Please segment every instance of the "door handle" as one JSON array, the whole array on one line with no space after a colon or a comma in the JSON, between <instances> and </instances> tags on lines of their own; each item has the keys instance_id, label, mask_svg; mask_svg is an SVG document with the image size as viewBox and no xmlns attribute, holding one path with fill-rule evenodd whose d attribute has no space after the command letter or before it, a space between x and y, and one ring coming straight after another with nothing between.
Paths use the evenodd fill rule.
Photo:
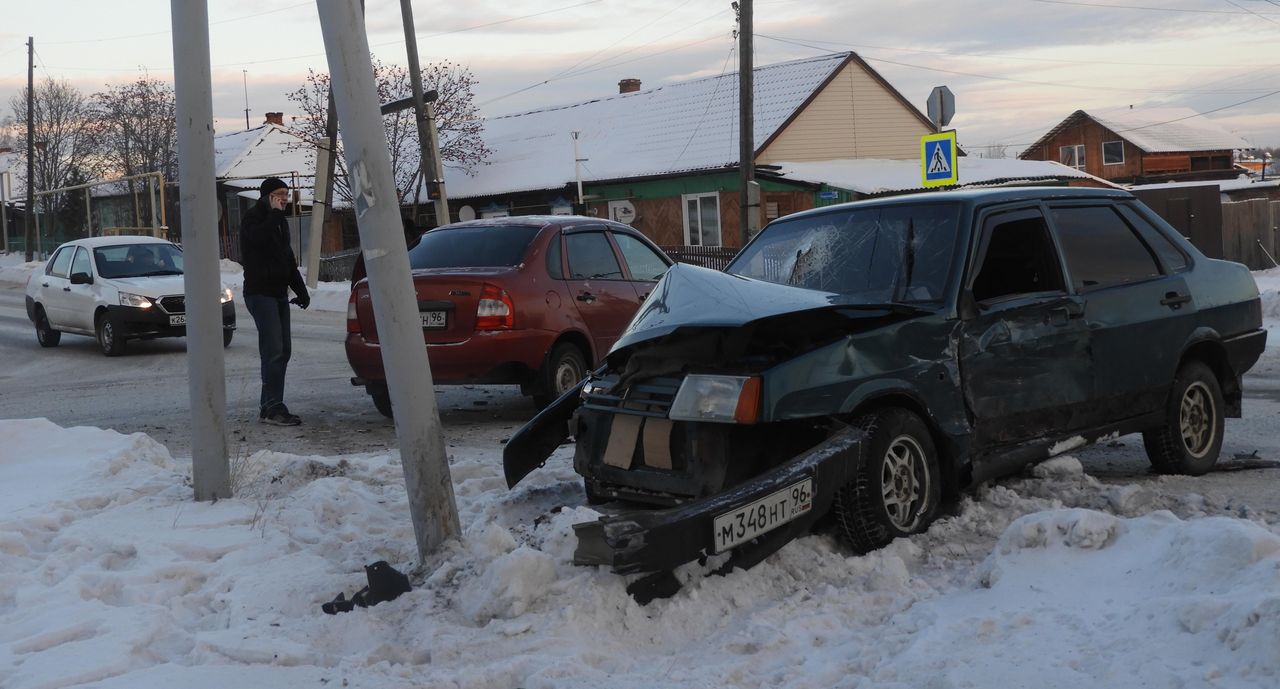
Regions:
<instances>
[{"instance_id":1,"label":"door handle","mask_svg":"<svg viewBox=\"0 0 1280 689\"><path fill-rule=\"evenodd\" d=\"M1182 305L1191 301L1191 296L1188 294L1180 294L1177 292L1172 291L1166 293L1160 303L1169 307L1174 310L1180 309Z\"/></svg>"},{"instance_id":2,"label":"door handle","mask_svg":"<svg viewBox=\"0 0 1280 689\"><path fill-rule=\"evenodd\" d=\"M47 282L43 282L40 284L44 287L49 287L49 283Z\"/></svg>"},{"instance_id":3,"label":"door handle","mask_svg":"<svg viewBox=\"0 0 1280 689\"><path fill-rule=\"evenodd\" d=\"M596 297L592 294L588 292L585 292L580 294L575 298L579 301L590 303L595 301Z\"/></svg>"},{"instance_id":4,"label":"door handle","mask_svg":"<svg viewBox=\"0 0 1280 689\"><path fill-rule=\"evenodd\" d=\"M61 289L63 289L63 291L70 292L71 290L70 286L65 286Z\"/></svg>"}]
</instances>

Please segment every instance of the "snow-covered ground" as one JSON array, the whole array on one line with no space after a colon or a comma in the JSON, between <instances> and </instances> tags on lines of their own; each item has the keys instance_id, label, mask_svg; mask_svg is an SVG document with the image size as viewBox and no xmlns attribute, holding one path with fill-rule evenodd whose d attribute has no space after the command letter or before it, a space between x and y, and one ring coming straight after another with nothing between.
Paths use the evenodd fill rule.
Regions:
<instances>
[{"instance_id":1,"label":"snow-covered ground","mask_svg":"<svg viewBox=\"0 0 1280 689\"><path fill-rule=\"evenodd\" d=\"M191 501L190 457L175 457L148 436L27 420L0 420L0 685L7 689L89 686L115 689L265 687L652 688L677 687L1038 687L1171 687L1272 688L1280 684L1280 523L1243 505L1192 494L1171 496L1144 484L1100 483L1072 455L1057 458L1018 478L979 488L924 534L863 557L849 557L829 534L798 539L751 571L705 577L692 566L677 573L686 584L676 596L641 607L623 592L628 581L603 569L572 566L573 524L596 517L585 505L567 446L513 491L505 490L498 443L451 446L450 461L465 538L430 562L418 566L397 453L307 458L262 450L233 458L234 498L205 504ZM414 574L414 590L392 602L335 616L322 614L320 604L365 585L363 565L382 559ZM1280 306L1280 270L1257 274L1273 345L1264 356L1275 362ZM1258 438L1261 457L1280 458L1280 437ZM8 276L26 268L0 262L0 281L25 282ZM1275 480L1267 470L1249 480Z\"/></svg>"}]
</instances>

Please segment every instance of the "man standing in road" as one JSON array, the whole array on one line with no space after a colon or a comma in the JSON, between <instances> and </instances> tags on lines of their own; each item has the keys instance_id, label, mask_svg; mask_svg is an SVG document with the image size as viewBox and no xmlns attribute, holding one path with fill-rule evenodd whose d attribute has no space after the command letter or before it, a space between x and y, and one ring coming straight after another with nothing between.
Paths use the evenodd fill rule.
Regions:
<instances>
[{"instance_id":1,"label":"man standing in road","mask_svg":"<svg viewBox=\"0 0 1280 689\"><path fill-rule=\"evenodd\" d=\"M241 255L244 271L243 292L246 306L254 320L259 334L262 388L260 399L259 420L265 423L284 426L300 425L300 417L290 413L283 400L286 371L291 354L291 341L289 303L294 303L304 310L310 305L310 298L291 247L288 227L284 210L289 200L289 186L279 178L271 177L261 183L259 200L244 216L240 232ZM297 297L287 300L290 287Z\"/></svg>"}]
</instances>

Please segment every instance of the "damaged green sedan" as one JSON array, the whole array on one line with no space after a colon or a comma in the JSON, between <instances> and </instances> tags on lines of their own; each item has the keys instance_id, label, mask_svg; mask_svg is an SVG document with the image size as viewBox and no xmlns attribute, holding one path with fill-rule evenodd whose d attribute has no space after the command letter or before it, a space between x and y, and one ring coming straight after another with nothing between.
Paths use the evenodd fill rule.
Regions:
<instances>
[{"instance_id":1,"label":"damaged green sedan","mask_svg":"<svg viewBox=\"0 0 1280 689\"><path fill-rule=\"evenodd\" d=\"M770 224L721 272L677 263L658 283L600 368L514 435L503 455L508 485L515 486L571 434L576 440L574 464L590 502L620 501L599 520L577 526L577 563L610 566L619 573L662 572L689 561L727 552L728 566L751 566L829 514L854 551L865 552L929 527L943 497L1090 441L1139 432L1156 471L1202 475L1215 464L1223 441L1223 418L1241 415L1241 379L1266 346L1258 290L1243 265L1207 258L1131 194L1113 189L1008 188L911 195L843 204L791 215Z\"/></svg>"}]
</instances>

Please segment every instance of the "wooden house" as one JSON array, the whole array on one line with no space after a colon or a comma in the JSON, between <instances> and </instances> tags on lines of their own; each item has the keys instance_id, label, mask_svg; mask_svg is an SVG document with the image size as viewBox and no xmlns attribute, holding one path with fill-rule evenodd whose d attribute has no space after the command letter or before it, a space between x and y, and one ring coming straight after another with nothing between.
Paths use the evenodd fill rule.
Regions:
<instances>
[{"instance_id":1,"label":"wooden house","mask_svg":"<svg viewBox=\"0 0 1280 689\"><path fill-rule=\"evenodd\" d=\"M1052 160L1113 182L1138 184L1160 182L1231 179L1239 174L1233 163L1235 151L1250 146L1243 139L1191 110L1184 108L1162 108L1158 109L1124 110L1103 115L1077 110L1027 148L1019 157L1025 160Z\"/></svg>"}]
</instances>

